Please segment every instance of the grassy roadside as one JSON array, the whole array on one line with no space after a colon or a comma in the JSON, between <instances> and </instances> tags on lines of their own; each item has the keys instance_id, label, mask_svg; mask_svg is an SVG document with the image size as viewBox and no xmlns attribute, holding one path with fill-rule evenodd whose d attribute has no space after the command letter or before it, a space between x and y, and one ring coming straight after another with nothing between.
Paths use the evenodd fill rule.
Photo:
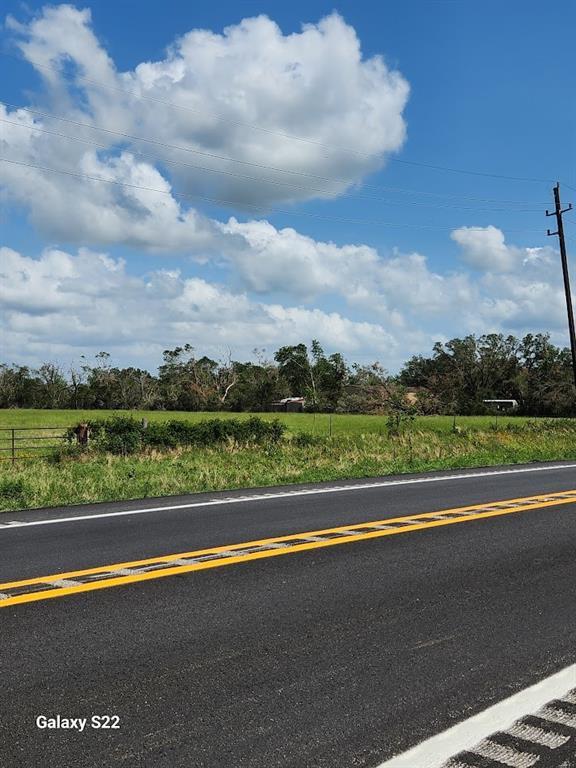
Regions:
<instances>
[{"instance_id":1,"label":"grassy roadside","mask_svg":"<svg viewBox=\"0 0 576 768\"><path fill-rule=\"evenodd\" d=\"M149 497L190 492L356 478L397 473L576 458L576 422L563 421L542 423L517 423L513 427L498 429L466 429L461 434L417 428L396 438L376 433L338 435L313 439L306 445L300 440L288 439L275 446L247 448L232 444L211 448L173 450L168 453L150 452L145 455L125 457L89 454L79 459L62 459L58 462L34 461L5 465L0 472L0 510Z\"/></svg>"}]
</instances>

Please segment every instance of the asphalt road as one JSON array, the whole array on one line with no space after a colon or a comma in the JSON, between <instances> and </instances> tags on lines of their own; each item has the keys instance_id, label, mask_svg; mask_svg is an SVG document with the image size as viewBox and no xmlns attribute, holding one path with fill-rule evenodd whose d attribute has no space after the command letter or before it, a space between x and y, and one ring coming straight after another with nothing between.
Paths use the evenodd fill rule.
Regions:
<instances>
[{"instance_id":1,"label":"asphalt road","mask_svg":"<svg viewBox=\"0 0 576 768\"><path fill-rule=\"evenodd\" d=\"M448 525L247 562L0 609L0 766L121 766L238 768L374 766L576 661L576 504L570 503ZM0 583L300 532L576 489L576 468L469 476L465 472L423 476L434 480L394 485L388 477L370 488L359 482L354 489L300 494L290 488L276 497L238 500L245 492L6 514L0 518ZM69 717L119 716L120 729L72 731L37 729L38 715ZM214 501L218 504L114 516L109 513ZM59 521L18 527L6 523Z\"/></svg>"}]
</instances>

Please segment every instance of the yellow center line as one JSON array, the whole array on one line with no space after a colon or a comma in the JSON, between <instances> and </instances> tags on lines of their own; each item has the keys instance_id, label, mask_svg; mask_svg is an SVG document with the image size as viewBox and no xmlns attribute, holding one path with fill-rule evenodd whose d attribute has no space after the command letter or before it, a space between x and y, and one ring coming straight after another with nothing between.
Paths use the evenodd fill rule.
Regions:
<instances>
[{"instance_id":1,"label":"yellow center line","mask_svg":"<svg viewBox=\"0 0 576 768\"><path fill-rule=\"evenodd\" d=\"M8 582L0 584L0 608L17 604L49 599L77 593L107 588L255 560L410 532L560 505L576 503L576 491L564 491L557 493L535 495L480 504L388 518L250 541L113 564ZM210 555L216 555L237 551L238 555L227 555L213 560L168 566L163 569L114 575L125 569L135 569ZM53 583L64 580L94 576L99 574L103 576L101 580L61 586ZM284 546L244 553L243 550L277 544ZM304 542L298 540L329 535L340 534L336 537ZM399 527L374 530L376 526L388 526L400 523ZM26 591L26 587L40 587L41 591ZM436 520L439 515L460 515ZM25 590L18 594L10 595L13 590Z\"/></svg>"}]
</instances>

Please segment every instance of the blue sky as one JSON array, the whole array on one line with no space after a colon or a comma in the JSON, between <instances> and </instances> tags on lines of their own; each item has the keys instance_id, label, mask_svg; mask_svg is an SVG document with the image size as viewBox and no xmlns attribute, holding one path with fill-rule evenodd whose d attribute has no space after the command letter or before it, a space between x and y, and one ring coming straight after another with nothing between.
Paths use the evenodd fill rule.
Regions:
<instances>
[{"instance_id":1,"label":"blue sky","mask_svg":"<svg viewBox=\"0 0 576 768\"><path fill-rule=\"evenodd\" d=\"M143 144L111 142L95 159L119 179L165 179L175 193L184 188L196 198L166 197L203 220L182 222L182 233L165 243L170 214L146 214L148 203L118 192L96 200L94 182L15 167L1 167L3 261L11 278L4 297L4 359L36 363L49 354L65 362L108 346L118 361L155 366L161 349L185 341L216 356L227 348L239 358L258 345L272 351L280 344L318 336L328 349L341 348L350 359L379 359L393 371L408 355L429 349L434 340L467 333L549 331L558 343L565 343L561 288L556 275L556 243L545 235L552 179L576 186L575 113L569 56L576 19L576 6L568 0L546 13L539 2L430 0L406 2L189 3L165 0L160 14L157 3L95 0L75 7L53 6L51 16L42 3L3 2L2 13L15 19L2 29L2 99L8 104L0 130L4 157L86 174L88 145L66 157L67 139L45 135L34 144L22 144L22 133L40 139L42 130L102 139L102 133L16 110L18 106L170 143L291 170L274 176L295 185L326 185L315 177L343 179L348 183L323 200L301 191L292 199L268 200L269 186L246 180L231 191L216 187L211 173L174 168L174 154L142 158L150 172L114 165L123 151L142 150ZM169 46L192 30L208 30L215 35L263 13L280 29L250 27L241 42L227 34L219 50L234 63L222 68L210 60L214 48L194 37L191 52L178 54L192 85L156 83L149 95L181 105L189 98L226 118L202 127L181 109L141 100L136 108L125 103L120 73L133 72L141 62L155 62L155 78ZM285 108L274 88L276 63L280 90L287 55L309 93ZM357 36L362 60L338 51L342 34ZM316 25L336 11L337 23L299 41L303 24ZM425 168L425 164L544 181L521 181ZM257 178L267 170L234 163L219 168ZM385 72L369 78L366 68L373 57L383 57ZM93 41L82 50L75 50L75 24ZM407 99L386 79L395 71L409 94ZM242 71L270 71L269 78L242 79ZM88 204L103 214L98 227L89 222ZM97 65L98 51L108 53L111 70ZM234 205L209 203L197 196L234 200ZM58 82L47 83L47 65L58 70ZM325 109L313 95L331 93ZM176 164L199 159L179 152ZM76 212L66 196L85 205ZM576 238L576 225L568 223L568 236ZM256 124L273 135L237 123ZM565 201L576 193L563 185ZM284 132L318 144L286 138ZM155 326L142 321L139 306ZM257 199L257 210L241 205ZM266 53L272 39L278 51ZM240 226L226 224L233 215ZM77 15L87 7L91 17Z\"/></svg>"}]
</instances>

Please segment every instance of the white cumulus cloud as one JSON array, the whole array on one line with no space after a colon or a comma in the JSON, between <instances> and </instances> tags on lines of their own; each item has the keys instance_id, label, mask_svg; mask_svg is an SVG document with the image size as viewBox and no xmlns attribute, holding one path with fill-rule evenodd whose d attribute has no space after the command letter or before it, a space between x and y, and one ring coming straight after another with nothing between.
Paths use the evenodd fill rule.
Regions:
<instances>
[{"instance_id":1,"label":"white cumulus cloud","mask_svg":"<svg viewBox=\"0 0 576 768\"><path fill-rule=\"evenodd\" d=\"M368 282L349 299L349 311L321 309L297 302L266 301L195 275L188 276L177 270L159 269L137 275L129 273L123 260L81 247L76 254L49 247L34 259L9 248L0 248L1 360L36 363L50 357L65 360L106 349L121 361L156 367L165 348L189 342L201 352L217 357L230 349L236 359L249 359L255 347L265 347L270 353L282 345L318 338L329 351L340 351L353 360L378 360L394 371L412 354L430 351L433 341L472 333L552 330L556 343L562 343L565 323L561 282L549 268L555 253L542 253L525 261L517 274L487 273L475 280L465 274L441 275L429 269L424 256L398 254L378 264L373 274L381 273L381 282L373 285ZM410 282L416 274L419 288L409 300Z\"/></svg>"},{"instance_id":2,"label":"white cumulus cloud","mask_svg":"<svg viewBox=\"0 0 576 768\"><path fill-rule=\"evenodd\" d=\"M461 246L462 252L462 258L466 263L474 268L482 271L503 272L509 272L515 269L521 262L523 254L521 249L506 244L504 234L500 229L491 225L483 228L473 227L464 227L454 230L451 234L451 238Z\"/></svg>"},{"instance_id":3,"label":"white cumulus cloud","mask_svg":"<svg viewBox=\"0 0 576 768\"><path fill-rule=\"evenodd\" d=\"M46 249L35 259L8 248L0 248L1 280L0 284L2 360L35 362L52 357L69 360L78 355L106 349L122 359L154 367L159 363L162 351L171 345L190 343L203 353L219 356L229 348L240 359L249 358L254 347L266 347L271 352L281 345L317 338L329 349L342 351L354 357L392 355L398 350L398 340L380 323L349 319L338 312L255 301L244 293L231 290L198 277L185 277L179 271L159 270L140 276L129 275L124 261L81 248L76 255L57 249Z\"/></svg>"},{"instance_id":4,"label":"white cumulus cloud","mask_svg":"<svg viewBox=\"0 0 576 768\"><path fill-rule=\"evenodd\" d=\"M518 332L525 330L548 330L558 334L566 326L563 288L559 266L559 254L551 247L522 247L507 243L503 231L493 226L482 228L461 228L452 232L451 236L461 247L462 259L481 273L478 281L479 297L478 316L479 328L489 325L491 329L506 329Z\"/></svg>"},{"instance_id":5,"label":"white cumulus cloud","mask_svg":"<svg viewBox=\"0 0 576 768\"><path fill-rule=\"evenodd\" d=\"M268 16L249 17L219 33L195 28L175 40L167 49L164 60L140 62L132 71L120 72L92 30L90 11L64 5L48 6L26 25L11 18L7 20L22 52L44 79L49 103L60 113L83 122L158 140L157 144L145 144L95 132L80 131L114 147L121 142L152 154L184 191L261 204L335 196L361 181L364 176L380 167L388 154L401 148L407 132L403 115L410 87L400 72L389 68L380 56L364 58L355 30L335 13L286 36ZM294 172L288 175L264 168L262 164ZM328 183L313 179L316 174L335 178ZM159 142L184 147L185 152L162 146ZM208 167L220 173L210 173L192 165ZM242 165L226 159L241 159Z\"/></svg>"}]
</instances>

